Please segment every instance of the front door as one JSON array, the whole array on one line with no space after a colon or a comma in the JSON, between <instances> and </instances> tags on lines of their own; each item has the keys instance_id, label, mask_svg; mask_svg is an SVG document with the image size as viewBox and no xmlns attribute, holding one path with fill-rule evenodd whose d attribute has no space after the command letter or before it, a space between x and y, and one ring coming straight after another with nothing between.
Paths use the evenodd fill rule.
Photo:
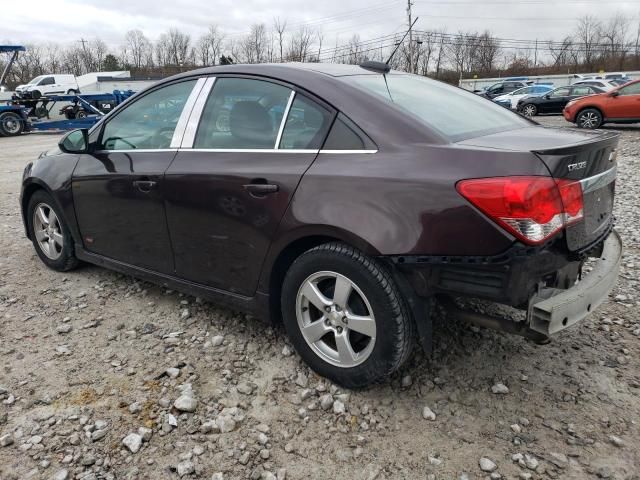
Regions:
<instances>
[{"instance_id":1,"label":"front door","mask_svg":"<svg viewBox=\"0 0 640 480\"><path fill-rule=\"evenodd\" d=\"M132 102L105 123L99 135L94 153L81 156L73 174L72 187L76 213L84 247L87 251L140 267L163 273L173 273L173 257L167 228L163 196L165 191L164 173L174 158L178 148L171 148L171 142L184 106L195 84L196 80L189 80L163 87L153 91Z\"/></svg>"},{"instance_id":2,"label":"front door","mask_svg":"<svg viewBox=\"0 0 640 480\"><path fill-rule=\"evenodd\" d=\"M545 101L540 103L541 109L538 110L542 113L561 113L564 107L568 102L570 91L570 87L564 87L555 90L549 93L549 98Z\"/></svg>"},{"instance_id":3,"label":"front door","mask_svg":"<svg viewBox=\"0 0 640 480\"><path fill-rule=\"evenodd\" d=\"M640 119L640 82L620 88L617 96L608 97L606 112L607 110L607 117L617 119Z\"/></svg>"},{"instance_id":4,"label":"front door","mask_svg":"<svg viewBox=\"0 0 640 480\"><path fill-rule=\"evenodd\" d=\"M208 97L205 105L199 98L190 118L197 118L199 105L204 105L193 142L183 146L166 173L166 203L168 224L175 256L175 268L178 276L201 284L247 296L254 294L262 264L272 238L303 174L315 159L334 114L329 108L294 91L287 86L253 78L220 77L215 79L211 93L203 91Z\"/></svg>"}]
</instances>

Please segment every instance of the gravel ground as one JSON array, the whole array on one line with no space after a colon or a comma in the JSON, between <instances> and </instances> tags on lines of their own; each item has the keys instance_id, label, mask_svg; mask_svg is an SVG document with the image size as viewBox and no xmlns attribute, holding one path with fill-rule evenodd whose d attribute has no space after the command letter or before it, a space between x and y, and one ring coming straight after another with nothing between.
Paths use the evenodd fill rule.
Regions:
<instances>
[{"instance_id":1,"label":"gravel ground","mask_svg":"<svg viewBox=\"0 0 640 480\"><path fill-rule=\"evenodd\" d=\"M640 126L623 127L616 213L620 232L626 246L621 277L608 302L578 326L558 336L550 345L538 346L518 337L452 323L439 313L435 325L435 352L429 360L417 351L400 374L377 386L363 391L346 391L314 375L291 350L282 330L188 296L90 265L64 275L44 268L24 234L18 206L19 183L24 164L57 141L58 136L34 135L0 140L0 248L3 253L0 263L0 479L277 479L328 478L363 479L547 479L639 479L640 465L640 301L638 273L640 266ZM543 124L565 125L561 118L541 118Z\"/></svg>"}]
</instances>

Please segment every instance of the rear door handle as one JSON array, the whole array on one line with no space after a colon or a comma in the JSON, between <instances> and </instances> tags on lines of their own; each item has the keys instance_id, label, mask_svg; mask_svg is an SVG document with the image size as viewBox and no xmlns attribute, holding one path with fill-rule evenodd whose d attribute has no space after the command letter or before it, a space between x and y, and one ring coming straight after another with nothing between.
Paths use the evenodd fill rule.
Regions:
<instances>
[{"instance_id":1,"label":"rear door handle","mask_svg":"<svg viewBox=\"0 0 640 480\"><path fill-rule=\"evenodd\" d=\"M259 183L251 183L243 185L243 188L255 196L261 196L269 194L279 192L279 186L275 184Z\"/></svg>"},{"instance_id":2,"label":"rear door handle","mask_svg":"<svg viewBox=\"0 0 640 480\"><path fill-rule=\"evenodd\" d=\"M157 182L149 180L135 180L137 181L133 181L133 185L138 188L139 191L146 193L155 188L157 184Z\"/></svg>"}]
</instances>

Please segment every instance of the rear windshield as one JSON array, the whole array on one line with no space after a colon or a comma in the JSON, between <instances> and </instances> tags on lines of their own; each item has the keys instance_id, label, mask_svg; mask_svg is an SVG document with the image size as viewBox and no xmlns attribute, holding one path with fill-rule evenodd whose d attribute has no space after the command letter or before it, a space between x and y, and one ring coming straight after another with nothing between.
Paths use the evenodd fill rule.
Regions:
<instances>
[{"instance_id":1,"label":"rear windshield","mask_svg":"<svg viewBox=\"0 0 640 480\"><path fill-rule=\"evenodd\" d=\"M465 90L417 75L396 74L386 75L359 75L339 77L344 81L364 90L377 95L403 108L448 139L453 142L484 135L527 127L531 125L527 120L497 104Z\"/></svg>"}]
</instances>

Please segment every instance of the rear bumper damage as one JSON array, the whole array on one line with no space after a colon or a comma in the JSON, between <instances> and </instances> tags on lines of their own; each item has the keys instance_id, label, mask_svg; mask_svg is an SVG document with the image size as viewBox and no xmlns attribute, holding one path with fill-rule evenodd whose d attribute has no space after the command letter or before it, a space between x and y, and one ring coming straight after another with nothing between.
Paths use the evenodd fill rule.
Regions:
<instances>
[{"instance_id":1,"label":"rear bumper damage","mask_svg":"<svg viewBox=\"0 0 640 480\"><path fill-rule=\"evenodd\" d=\"M417 296L424 298L437 297L442 305L453 317L480 326L523 336L540 343L544 342L552 335L579 322L604 301L616 283L622 255L622 242L616 231L612 229L605 237L577 257L572 257L555 247L519 250L500 259L477 259L473 262L447 261L443 264L432 258L428 260L424 257L396 257L393 262ZM517 308L526 312L526 319L519 321L498 317L459 308L453 297L466 297L483 299ZM594 259L591 271L584 275L580 274L585 258Z\"/></svg>"},{"instance_id":2,"label":"rear bumper damage","mask_svg":"<svg viewBox=\"0 0 640 480\"><path fill-rule=\"evenodd\" d=\"M622 242L617 232L614 229L605 241L601 255L590 272L574 286L565 290L546 288L542 289L531 298L527 316L530 329L548 336L558 332L578 322L584 318L604 301L616 283L622 256Z\"/></svg>"}]
</instances>

